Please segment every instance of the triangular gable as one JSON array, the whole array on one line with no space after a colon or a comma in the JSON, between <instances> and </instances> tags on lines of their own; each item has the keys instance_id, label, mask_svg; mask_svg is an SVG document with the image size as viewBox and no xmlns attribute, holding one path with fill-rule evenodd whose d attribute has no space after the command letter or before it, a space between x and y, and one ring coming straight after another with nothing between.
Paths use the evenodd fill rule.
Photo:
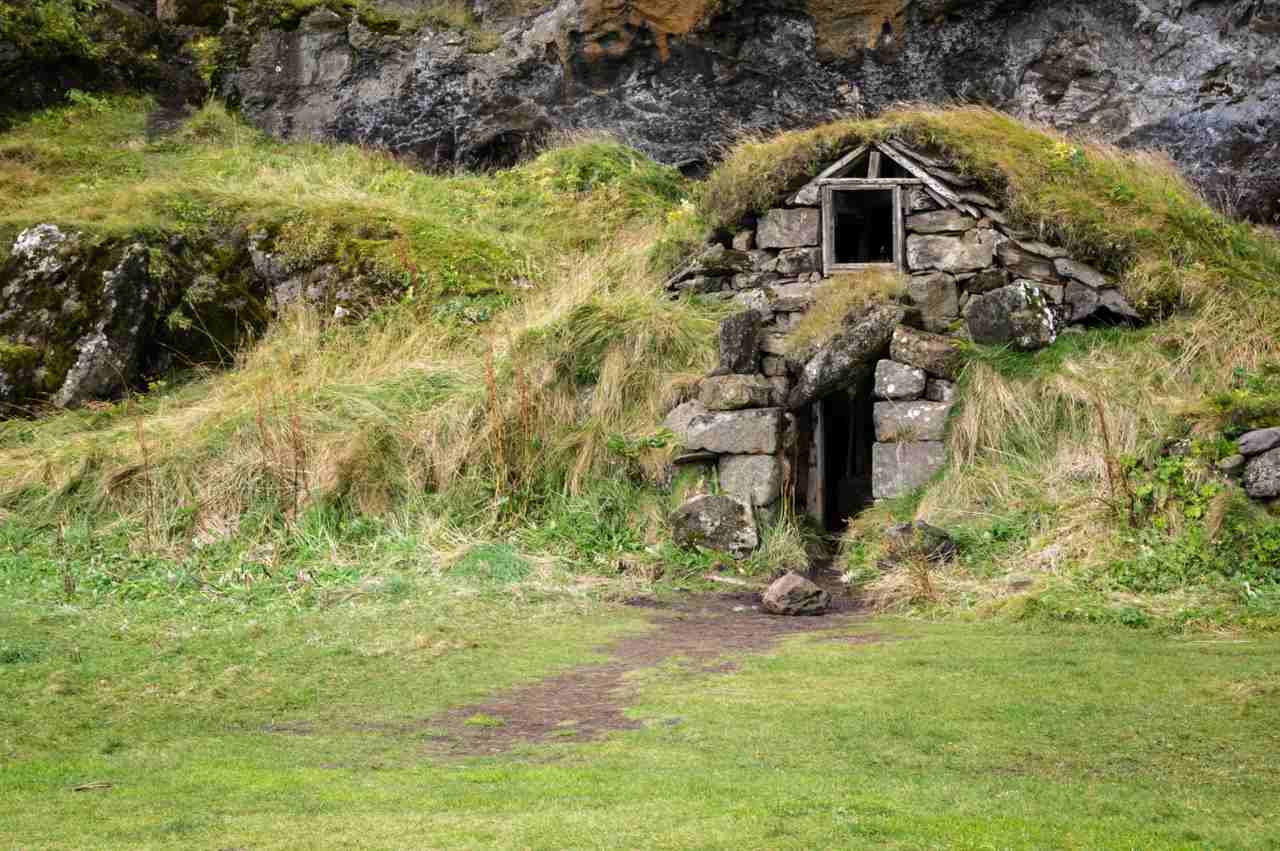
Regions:
<instances>
[{"instance_id":1,"label":"triangular gable","mask_svg":"<svg viewBox=\"0 0 1280 851\"><path fill-rule=\"evenodd\" d=\"M880 141L861 145L830 165L797 192L790 200L793 205L811 206L819 204L821 196L821 185L823 181L842 177L859 165L862 159L875 153L889 158L914 178L920 180L924 187L937 203L944 207L955 207L976 218L981 218L981 212L919 163L926 161L935 168L940 168L935 161L908 149L896 140L891 141Z\"/></svg>"}]
</instances>

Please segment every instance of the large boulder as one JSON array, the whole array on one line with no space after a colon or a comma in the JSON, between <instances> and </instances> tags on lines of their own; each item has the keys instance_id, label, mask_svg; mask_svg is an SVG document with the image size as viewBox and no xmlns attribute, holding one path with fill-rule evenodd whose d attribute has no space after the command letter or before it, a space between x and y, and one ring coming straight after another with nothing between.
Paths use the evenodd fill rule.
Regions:
<instances>
[{"instance_id":1,"label":"large boulder","mask_svg":"<svg viewBox=\"0 0 1280 851\"><path fill-rule=\"evenodd\" d=\"M778 408L756 408L737 411L714 412L693 416L688 425L685 444L688 450L704 450L721 454L774 454L779 449L782 427L782 410Z\"/></svg>"},{"instance_id":2,"label":"large boulder","mask_svg":"<svg viewBox=\"0 0 1280 851\"><path fill-rule=\"evenodd\" d=\"M1280 446L1249 458L1246 464L1243 477L1243 485L1246 492L1251 498L1268 500L1280 496Z\"/></svg>"},{"instance_id":3,"label":"large boulder","mask_svg":"<svg viewBox=\"0 0 1280 851\"><path fill-rule=\"evenodd\" d=\"M983 295L972 297L966 308L966 317L970 335L975 342L990 345L1007 345L1019 351L1033 351L1051 345L1057 338L1056 322L1048 300L1038 288L1027 283L1019 283L1000 288Z\"/></svg>"},{"instance_id":4,"label":"large boulder","mask_svg":"<svg viewBox=\"0 0 1280 851\"><path fill-rule=\"evenodd\" d=\"M749 555L759 545L759 537L751 507L745 502L724 494L699 495L687 501L674 512L671 519L673 538L677 545L685 547L701 547L726 553L740 559Z\"/></svg>"},{"instance_id":5,"label":"large boulder","mask_svg":"<svg viewBox=\"0 0 1280 851\"><path fill-rule=\"evenodd\" d=\"M873 497L877 499L893 498L906 494L927 483L946 463L945 443L937 442L898 442L894 443L875 443L872 448L872 483Z\"/></svg>"},{"instance_id":6,"label":"large boulder","mask_svg":"<svg viewBox=\"0 0 1280 851\"><path fill-rule=\"evenodd\" d=\"M718 477L720 488L724 493L743 501L754 507L769 506L778 499L781 493L782 471L781 463L775 455L721 455L718 462Z\"/></svg>"},{"instance_id":7,"label":"large boulder","mask_svg":"<svg viewBox=\"0 0 1280 851\"><path fill-rule=\"evenodd\" d=\"M957 379L964 366L964 354L960 342L952 338L899 325L893 332L889 354L893 360L920 368L932 376L953 380Z\"/></svg>"},{"instance_id":8,"label":"large boulder","mask_svg":"<svg viewBox=\"0 0 1280 851\"><path fill-rule=\"evenodd\" d=\"M788 572L769 586L762 596L763 609L770 614L795 616L812 615L820 615L830 607L831 599L829 593L804 577L794 572Z\"/></svg>"},{"instance_id":9,"label":"large boulder","mask_svg":"<svg viewBox=\"0 0 1280 851\"><path fill-rule=\"evenodd\" d=\"M905 312L900 306L880 304L833 336L806 364L788 400L788 406L794 410L822 397L837 388L846 385L858 375L868 373L888 347L896 326L901 322Z\"/></svg>"}]
</instances>

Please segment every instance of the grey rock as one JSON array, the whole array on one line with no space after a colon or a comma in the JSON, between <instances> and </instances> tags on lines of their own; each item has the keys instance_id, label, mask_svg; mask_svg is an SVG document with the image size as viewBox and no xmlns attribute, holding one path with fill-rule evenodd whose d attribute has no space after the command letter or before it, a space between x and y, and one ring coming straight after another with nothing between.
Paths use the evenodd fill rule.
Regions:
<instances>
[{"instance_id":1,"label":"grey rock","mask_svg":"<svg viewBox=\"0 0 1280 851\"><path fill-rule=\"evenodd\" d=\"M905 224L908 231L923 234L962 233L976 226L978 221L961 211L953 208L917 213L907 216Z\"/></svg>"},{"instance_id":2,"label":"grey rock","mask_svg":"<svg viewBox=\"0 0 1280 851\"><path fill-rule=\"evenodd\" d=\"M794 616L819 615L829 608L831 602L830 593L795 572L789 572L769 586L762 597L762 607L768 613L777 615Z\"/></svg>"},{"instance_id":3,"label":"grey rock","mask_svg":"<svg viewBox=\"0 0 1280 851\"><path fill-rule=\"evenodd\" d=\"M1077 281L1093 289L1098 290L1107 286L1107 279L1102 273L1090 266L1067 258L1061 258L1054 261L1054 267L1057 273L1063 277Z\"/></svg>"},{"instance_id":4,"label":"grey rock","mask_svg":"<svg viewBox=\"0 0 1280 851\"><path fill-rule=\"evenodd\" d=\"M145 245L135 244L127 247L119 263L102 276L103 285L100 303L104 309L94 329L78 342L78 356L52 400L58 407L77 407L88 401L112 396L124 390L127 382L137 374L146 325L151 319L157 298L149 271L149 256Z\"/></svg>"},{"instance_id":5,"label":"grey rock","mask_svg":"<svg viewBox=\"0 0 1280 851\"><path fill-rule=\"evenodd\" d=\"M881 400L906 400L917 399L924 393L926 385L926 376L923 370L883 358L877 363L874 378L874 395Z\"/></svg>"},{"instance_id":6,"label":"grey rock","mask_svg":"<svg viewBox=\"0 0 1280 851\"><path fill-rule=\"evenodd\" d=\"M762 372L767 376L772 377L787 376L787 367L785 358L774 355L768 355L762 358Z\"/></svg>"},{"instance_id":7,"label":"grey rock","mask_svg":"<svg viewBox=\"0 0 1280 851\"><path fill-rule=\"evenodd\" d=\"M872 448L872 483L873 497L877 499L894 498L910 492L927 483L946 464L946 453L945 444L938 442L898 442L894 443L875 443Z\"/></svg>"},{"instance_id":8,"label":"grey rock","mask_svg":"<svg viewBox=\"0 0 1280 851\"><path fill-rule=\"evenodd\" d=\"M760 351L768 355L782 357L789 356L790 352L786 334L763 334L759 345Z\"/></svg>"},{"instance_id":9,"label":"grey rock","mask_svg":"<svg viewBox=\"0 0 1280 851\"><path fill-rule=\"evenodd\" d=\"M1069 322L1081 322L1093 316L1098 310L1100 303L1100 299L1097 291L1074 280L1069 280L1065 287L1064 299L1067 310L1067 317Z\"/></svg>"},{"instance_id":10,"label":"grey rock","mask_svg":"<svg viewBox=\"0 0 1280 851\"><path fill-rule=\"evenodd\" d=\"M958 378L964 364L964 356L960 342L954 339L900 325L893 331L889 357L896 361L920 368L932 376L954 380Z\"/></svg>"},{"instance_id":11,"label":"grey rock","mask_svg":"<svg viewBox=\"0 0 1280 851\"><path fill-rule=\"evenodd\" d=\"M777 267L778 257L777 252L757 249L746 252L749 258L753 269L760 272L777 272Z\"/></svg>"},{"instance_id":12,"label":"grey rock","mask_svg":"<svg viewBox=\"0 0 1280 851\"><path fill-rule=\"evenodd\" d=\"M883 535L885 546L885 560L891 564L895 564L916 560L940 563L953 560L958 550L955 540L947 531L923 521L916 521L889 526L885 529Z\"/></svg>"},{"instance_id":13,"label":"grey rock","mask_svg":"<svg viewBox=\"0 0 1280 851\"><path fill-rule=\"evenodd\" d=\"M1138 322L1142 319L1119 291L1111 288L1100 290L1096 290L1075 280L1069 280L1065 287L1064 300L1070 322L1077 323L1091 319L1120 320L1127 322Z\"/></svg>"},{"instance_id":14,"label":"grey rock","mask_svg":"<svg viewBox=\"0 0 1280 851\"><path fill-rule=\"evenodd\" d=\"M930 378L926 381L925 398L933 402L951 403L955 401L957 396L957 388L956 383L942 379Z\"/></svg>"},{"instance_id":15,"label":"grey rock","mask_svg":"<svg viewBox=\"0 0 1280 851\"><path fill-rule=\"evenodd\" d=\"M1243 486L1248 495L1256 499L1270 499L1280 496L1280 446L1249 458L1245 466L1243 478Z\"/></svg>"},{"instance_id":16,"label":"grey rock","mask_svg":"<svg viewBox=\"0 0 1280 851\"><path fill-rule=\"evenodd\" d=\"M732 240L732 248L737 251L748 252L752 251L755 247L755 232L752 230L744 230L735 234Z\"/></svg>"},{"instance_id":17,"label":"grey rock","mask_svg":"<svg viewBox=\"0 0 1280 851\"><path fill-rule=\"evenodd\" d=\"M1235 478L1242 475L1247 461L1246 457L1242 454L1237 453L1220 460L1215 464L1216 469L1220 472L1230 477Z\"/></svg>"},{"instance_id":18,"label":"grey rock","mask_svg":"<svg viewBox=\"0 0 1280 851\"><path fill-rule=\"evenodd\" d=\"M732 289L732 279L723 277L712 277L701 275L694 275L670 285L671 290L693 294L707 294Z\"/></svg>"},{"instance_id":19,"label":"grey rock","mask_svg":"<svg viewBox=\"0 0 1280 851\"><path fill-rule=\"evenodd\" d=\"M1049 245L1043 242L1024 239L1014 239L1015 244L1024 251L1047 259L1054 260L1067 257L1067 252L1063 249Z\"/></svg>"},{"instance_id":20,"label":"grey rock","mask_svg":"<svg viewBox=\"0 0 1280 851\"><path fill-rule=\"evenodd\" d=\"M709 377L702 380L700 387L700 402L709 411L725 411L756 407L768 407L772 394L772 386L767 378L761 375L729 374Z\"/></svg>"},{"instance_id":21,"label":"grey rock","mask_svg":"<svg viewBox=\"0 0 1280 851\"><path fill-rule=\"evenodd\" d=\"M691 450L703 449L723 454L763 454L772 455L778 451L782 428L782 410L777 408L757 408L726 412L711 412L693 417L689 423L685 447Z\"/></svg>"},{"instance_id":22,"label":"grey rock","mask_svg":"<svg viewBox=\"0 0 1280 851\"><path fill-rule=\"evenodd\" d=\"M753 271L734 275L730 280L732 288L739 291L751 289L761 289L778 280L780 276L775 272L763 272Z\"/></svg>"},{"instance_id":23,"label":"grey rock","mask_svg":"<svg viewBox=\"0 0 1280 851\"><path fill-rule=\"evenodd\" d=\"M869 372L888 346L897 326L904 316L903 308L891 305L880 305L870 309L866 314L834 335L805 365L791 394L788 406L794 409L810 403L842 385L849 383L855 376Z\"/></svg>"},{"instance_id":24,"label":"grey rock","mask_svg":"<svg viewBox=\"0 0 1280 851\"><path fill-rule=\"evenodd\" d=\"M722 494L696 496L687 501L674 512L671 519L673 539L677 545L684 547L701 547L726 553L738 559L747 557L760 543L754 516L749 505L742 501Z\"/></svg>"},{"instance_id":25,"label":"grey rock","mask_svg":"<svg viewBox=\"0 0 1280 851\"><path fill-rule=\"evenodd\" d=\"M928 235L912 234L906 240L907 264L912 271L934 270L955 273L976 271L992 265L996 243L994 231L976 228L961 236Z\"/></svg>"},{"instance_id":26,"label":"grey rock","mask_svg":"<svg viewBox=\"0 0 1280 851\"><path fill-rule=\"evenodd\" d=\"M694 418L708 413L707 409L703 406L699 400L690 400L679 405L670 411L663 421L663 427L675 434L682 444L687 446L691 423Z\"/></svg>"},{"instance_id":27,"label":"grey rock","mask_svg":"<svg viewBox=\"0 0 1280 851\"><path fill-rule=\"evenodd\" d=\"M820 216L818 209L806 208L769 210L758 222L756 239L760 248L790 248L818 245L819 239Z\"/></svg>"},{"instance_id":28,"label":"grey rock","mask_svg":"<svg viewBox=\"0 0 1280 851\"><path fill-rule=\"evenodd\" d=\"M966 309L968 327L971 338L976 342L989 345L1007 345L1019 351L1031 351L1051 345L1057 338L1056 322L1048 301L1038 288L1022 283L1002 288L972 299Z\"/></svg>"},{"instance_id":29,"label":"grey rock","mask_svg":"<svg viewBox=\"0 0 1280 851\"><path fill-rule=\"evenodd\" d=\"M981 271L966 282L965 287L970 294L981 294L1010 285L1010 276L1007 270L993 267Z\"/></svg>"},{"instance_id":30,"label":"grey rock","mask_svg":"<svg viewBox=\"0 0 1280 851\"><path fill-rule=\"evenodd\" d=\"M754 310L760 314L763 323L768 321L772 318L773 309L766 292L760 289L750 289L735 293L732 299L733 303L745 310Z\"/></svg>"},{"instance_id":31,"label":"grey rock","mask_svg":"<svg viewBox=\"0 0 1280 851\"><path fill-rule=\"evenodd\" d=\"M770 455L721 455L718 464L718 475L720 487L723 492L752 506L765 506L773 503L781 495L782 467L777 457Z\"/></svg>"},{"instance_id":32,"label":"grey rock","mask_svg":"<svg viewBox=\"0 0 1280 851\"><path fill-rule=\"evenodd\" d=\"M1013 239L1001 243L996 252L1002 265L1011 272L1014 277L1032 278L1038 280L1057 281L1054 261L1023 250Z\"/></svg>"},{"instance_id":33,"label":"grey rock","mask_svg":"<svg viewBox=\"0 0 1280 851\"><path fill-rule=\"evenodd\" d=\"M719 366L716 372L725 373L753 374L756 370L763 317L757 310L747 310L728 317L721 321L719 328Z\"/></svg>"},{"instance_id":34,"label":"grey rock","mask_svg":"<svg viewBox=\"0 0 1280 851\"><path fill-rule=\"evenodd\" d=\"M873 417L877 441L882 443L897 442L917 442L940 441L944 438L948 416L952 408L952 404L919 400L915 401L885 401L873 403Z\"/></svg>"},{"instance_id":35,"label":"grey rock","mask_svg":"<svg viewBox=\"0 0 1280 851\"><path fill-rule=\"evenodd\" d=\"M780 312L798 312L806 310L814 303L820 286L812 283L794 283L770 287L767 291L770 300L772 310Z\"/></svg>"},{"instance_id":36,"label":"grey rock","mask_svg":"<svg viewBox=\"0 0 1280 851\"><path fill-rule=\"evenodd\" d=\"M959 310L957 282L955 276L942 272L935 272L930 274L914 275L909 279L908 294L914 304L920 309L922 321L926 330L937 332L944 331L958 318Z\"/></svg>"},{"instance_id":37,"label":"grey rock","mask_svg":"<svg viewBox=\"0 0 1280 851\"><path fill-rule=\"evenodd\" d=\"M1125 320L1131 322L1140 322L1142 318L1138 312L1134 309L1120 291L1110 287L1099 292L1099 310L1104 311L1112 318Z\"/></svg>"},{"instance_id":38,"label":"grey rock","mask_svg":"<svg viewBox=\"0 0 1280 851\"><path fill-rule=\"evenodd\" d=\"M677 289L679 284L696 277L713 278L731 277L737 274L753 271L752 257L746 252L729 249L719 244L712 244L705 247L688 261L669 278L666 284L668 288Z\"/></svg>"},{"instance_id":39,"label":"grey rock","mask_svg":"<svg viewBox=\"0 0 1280 851\"><path fill-rule=\"evenodd\" d=\"M822 267L822 253L820 248L796 248L782 250L779 254L776 267L779 275L786 276L795 276L820 271Z\"/></svg>"},{"instance_id":40,"label":"grey rock","mask_svg":"<svg viewBox=\"0 0 1280 851\"><path fill-rule=\"evenodd\" d=\"M584 127L608 130L665 162L710 162L737 132L816 124L836 114L875 113L894 102L962 99L986 103L1045 124L1132 146L1166 149L1211 194L1236 186L1240 212L1271 222L1277 213L1276 103L1280 86L1280 41L1271 30L1274 0L1201 3L1142 0L1031 0L1019 4L925 1L885 7L892 31L882 39L879 19L860 7L833 8L816 15L780 2L735 5L703 18L651 4L604 4L573 0L534 7L483 1L471 5L484 29L504 36L492 52L472 52L464 35L430 28L408 35L381 35L319 15L293 30L226 33L244 60L226 73L221 94L238 104L247 119L277 136L332 139L388 148L434 164L510 161L548 130Z\"/></svg>"},{"instance_id":41,"label":"grey rock","mask_svg":"<svg viewBox=\"0 0 1280 851\"><path fill-rule=\"evenodd\" d=\"M1280 445L1280 427L1271 427L1273 428L1258 429L1246 433L1237 440L1237 447L1240 453L1246 456L1250 456L1260 454Z\"/></svg>"},{"instance_id":42,"label":"grey rock","mask_svg":"<svg viewBox=\"0 0 1280 851\"><path fill-rule=\"evenodd\" d=\"M773 407L785 407L790 395L791 385L791 381L786 376L772 376L767 379L770 385L769 405Z\"/></svg>"}]
</instances>

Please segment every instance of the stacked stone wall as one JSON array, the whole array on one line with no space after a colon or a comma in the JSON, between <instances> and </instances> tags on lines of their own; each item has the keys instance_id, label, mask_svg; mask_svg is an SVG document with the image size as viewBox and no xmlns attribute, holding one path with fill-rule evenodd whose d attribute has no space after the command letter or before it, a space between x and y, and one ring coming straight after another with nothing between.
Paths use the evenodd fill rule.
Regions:
<instances>
[{"instance_id":1,"label":"stacked stone wall","mask_svg":"<svg viewBox=\"0 0 1280 851\"><path fill-rule=\"evenodd\" d=\"M923 485L946 463L946 423L956 401L963 340L1029 351L1049 345L1068 326L1097 319L1133 321L1139 319L1112 281L1096 269L1010 225L994 201L970 189L956 174L938 167L931 172L953 204L921 183L903 186L904 248L901 267L906 286L901 301L850 316L829 341L797 351L788 337L828 284L823 272L822 209L814 203L796 204L797 198L813 202L821 193L805 191L749 220L732 238L706 246L667 281L670 292L730 300L743 309L721 324L719 366L700 383L697 396L672 411L665 424L682 439L691 459L716 466L723 497L741 502L749 515L776 514L785 485L796 476L788 461L796 440L796 411L875 372L873 420L877 439L872 451L872 488L875 499L894 497Z\"/></svg>"}]
</instances>

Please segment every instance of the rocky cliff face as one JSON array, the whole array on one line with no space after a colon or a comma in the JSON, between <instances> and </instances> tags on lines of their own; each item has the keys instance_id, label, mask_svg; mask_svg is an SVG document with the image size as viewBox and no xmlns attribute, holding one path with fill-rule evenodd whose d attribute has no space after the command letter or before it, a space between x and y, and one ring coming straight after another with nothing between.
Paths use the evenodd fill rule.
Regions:
<instances>
[{"instance_id":1,"label":"rocky cliff face","mask_svg":"<svg viewBox=\"0 0 1280 851\"><path fill-rule=\"evenodd\" d=\"M354 141L391 148L431 162L508 160L545 131L564 128L607 129L666 162L704 163L739 132L806 125L908 99L981 101L1057 127L1088 131L1110 141L1165 148L1211 192L1246 214L1272 222L1280 212L1280 0L853 0L558 0L474 0L475 22L491 37L428 27L413 35L383 34L323 8L308 15L295 30L225 31L240 48L236 66L223 78L223 89L256 124L280 136Z\"/></svg>"}]
</instances>

